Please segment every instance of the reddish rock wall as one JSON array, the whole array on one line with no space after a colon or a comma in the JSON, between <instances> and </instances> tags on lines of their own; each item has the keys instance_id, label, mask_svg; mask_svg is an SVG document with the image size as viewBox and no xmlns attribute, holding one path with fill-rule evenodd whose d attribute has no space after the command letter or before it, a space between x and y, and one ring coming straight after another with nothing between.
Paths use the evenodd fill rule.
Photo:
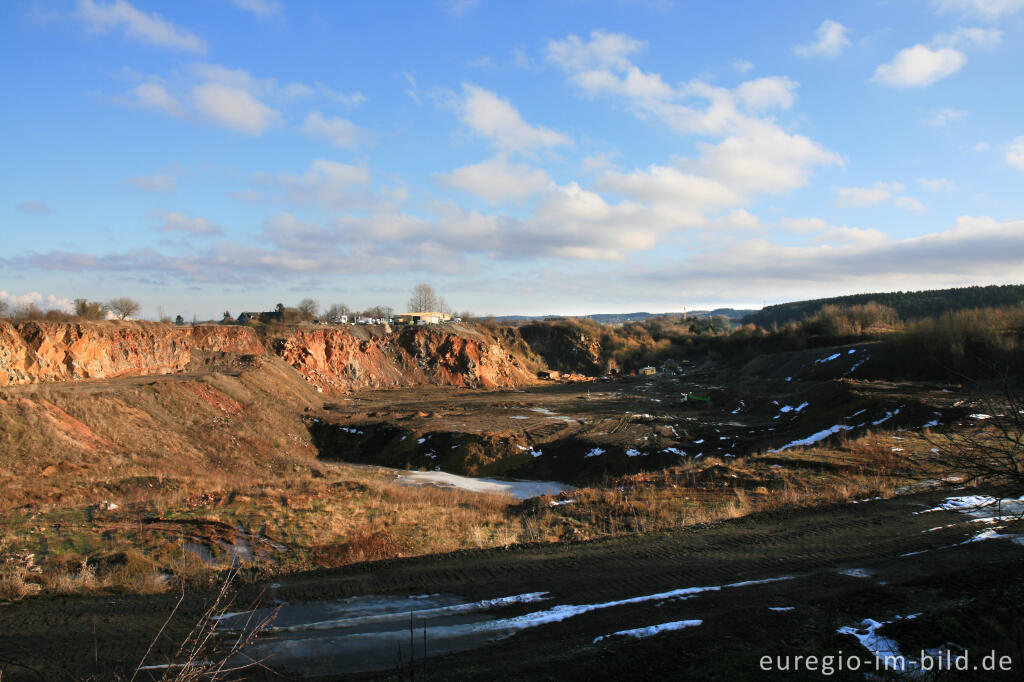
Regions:
<instances>
[{"instance_id":1,"label":"reddish rock wall","mask_svg":"<svg viewBox=\"0 0 1024 682\"><path fill-rule=\"evenodd\" d=\"M492 338L468 330L445 327L410 327L390 334L372 333L363 328L306 328L273 330L278 338L270 340L254 328L230 326L174 326L143 322L57 323L0 321L0 386L8 385L175 373L190 369L203 353L232 353L253 355L276 353L316 386L325 391L344 391L367 387L377 388L418 385L439 385L491 388L532 382L533 376L520 359Z\"/></svg>"},{"instance_id":2,"label":"reddish rock wall","mask_svg":"<svg viewBox=\"0 0 1024 682\"><path fill-rule=\"evenodd\" d=\"M482 336L450 331L445 328L419 327L407 328L391 334L359 338L345 329L300 330L277 344L277 353L306 377L310 382L324 390L347 390L369 387L376 388L421 385L438 385L491 388L517 385L533 381L534 377L519 360L497 342Z\"/></svg>"},{"instance_id":3,"label":"reddish rock wall","mask_svg":"<svg viewBox=\"0 0 1024 682\"><path fill-rule=\"evenodd\" d=\"M264 346L253 329L238 327L200 326L175 327L163 324L140 322L65 323L0 321L0 386L5 385L173 373L187 369L197 352L227 352L243 354L259 354L264 352Z\"/></svg>"}]
</instances>

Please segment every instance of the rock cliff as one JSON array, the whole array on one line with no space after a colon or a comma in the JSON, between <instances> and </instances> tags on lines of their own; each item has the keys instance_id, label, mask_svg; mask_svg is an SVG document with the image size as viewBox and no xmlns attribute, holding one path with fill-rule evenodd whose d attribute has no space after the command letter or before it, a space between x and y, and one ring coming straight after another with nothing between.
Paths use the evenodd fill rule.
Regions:
<instances>
[{"instance_id":1,"label":"rock cliff","mask_svg":"<svg viewBox=\"0 0 1024 682\"><path fill-rule=\"evenodd\" d=\"M277 354L316 387L328 391L420 385L441 385L490 388L516 385L531 381L534 376L525 362L491 336L463 327L410 327L391 333L360 327L325 328L301 327L268 331L245 327L207 325L178 327L148 322L95 322L65 323L0 321L0 386L177 373L207 368L210 356Z\"/></svg>"},{"instance_id":2,"label":"rock cliff","mask_svg":"<svg viewBox=\"0 0 1024 682\"><path fill-rule=\"evenodd\" d=\"M76 380L173 373L188 370L201 354L221 352L256 355L264 352L264 346L252 329L236 327L200 326L174 327L162 324L142 322L85 322L77 323L23 322L11 323L0 320L0 385L71 381Z\"/></svg>"},{"instance_id":3,"label":"rock cliff","mask_svg":"<svg viewBox=\"0 0 1024 682\"><path fill-rule=\"evenodd\" d=\"M358 335L345 329L322 329L298 330L289 338L280 340L275 344L277 353L315 385L324 390L341 390L423 385L440 385L488 388L513 386L532 381L534 377L522 361L493 339L465 330L454 331L450 328L418 327L380 335Z\"/></svg>"}]
</instances>

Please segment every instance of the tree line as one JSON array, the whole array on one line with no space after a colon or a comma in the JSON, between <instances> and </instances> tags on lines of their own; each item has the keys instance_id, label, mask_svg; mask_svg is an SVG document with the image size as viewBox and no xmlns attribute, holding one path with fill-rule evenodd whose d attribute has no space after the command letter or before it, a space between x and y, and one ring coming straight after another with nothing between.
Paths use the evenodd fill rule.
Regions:
<instances>
[{"instance_id":1,"label":"tree line","mask_svg":"<svg viewBox=\"0 0 1024 682\"><path fill-rule=\"evenodd\" d=\"M899 318L906 321L932 317L951 311L989 307L1004 307L1024 302L1024 285L1003 285L999 286L976 286L935 290L870 293L792 302L768 306L743 318L744 324L752 324L765 328L801 321L828 306L847 308L873 303L892 309Z\"/></svg>"},{"instance_id":2,"label":"tree line","mask_svg":"<svg viewBox=\"0 0 1024 682\"><path fill-rule=\"evenodd\" d=\"M93 301L83 298L74 299L71 312L55 309L45 311L33 302L16 304L13 308L5 301L0 301L0 317L9 317L15 319L59 321L67 321L72 319L89 320L102 320L110 318L124 320L137 315L141 310L141 304L133 299L125 297L117 297L105 302Z\"/></svg>"},{"instance_id":3,"label":"tree line","mask_svg":"<svg viewBox=\"0 0 1024 682\"><path fill-rule=\"evenodd\" d=\"M335 324L360 318L386 320L394 317L395 311L391 306L377 305L360 310L339 302L322 309L320 303L315 299L306 297L291 307L278 302L273 310L233 315L230 310L225 310L220 319L207 321L222 324L235 324L249 322L268 324L292 324L318 321ZM142 309L140 302L127 297L118 297L105 301L96 301L80 298L74 300L71 312L56 309L43 311L36 303L18 304L12 307L5 301L0 300L0 318L9 317L14 319L55 321L120 319L124 320L137 317ZM407 303L406 312L440 312L466 319L474 317L474 313L467 311L457 315L443 297L429 285L421 283L415 286ZM158 310L158 321L166 323L187 324L181 314L173 318L165 315L161 306ZM192 324L198 324L198 320L193 315Z\"/></svg>"}]
</instances>

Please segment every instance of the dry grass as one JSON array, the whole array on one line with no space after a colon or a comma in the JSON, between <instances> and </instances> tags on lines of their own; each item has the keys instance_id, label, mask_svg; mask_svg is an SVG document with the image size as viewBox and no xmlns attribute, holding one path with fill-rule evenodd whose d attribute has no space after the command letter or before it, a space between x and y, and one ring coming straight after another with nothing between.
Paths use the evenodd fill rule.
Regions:
<instances>
[{"instance_id":1,"label":"dry grass","mask_svg":"<svg viewBox=\"0 0 1024 682\"><path fill-rule=\"evenodd\" d=\"M4 600L17 601L29 596L37 594L42 590L40 585L26 580L26 574L20 571L14 571L0 575L0 600Z\"/></svg>"},{"instance_id":2,"label":"dry grass","mask_svg":"<svg viewBox=\"0 0 1024 682\"><path fill-rule=\"evenodd\" d=\"M786 457L688 460L673 468L610 480L604 485L575 491L571 503L553 507L548 497L521 503L507 496L398 485L385 470L320 462L296 409L322 405L322 395L271 361L235 377L214 374L198 379L147 381L110 391L48 385L0 396L0 527L6 527L8 547L40 556L41 573L0 570L0 597L17 600L38 592L158 592L168 589L168 575L205 583L234 563L256 577L386 558L508 546L517 543L575 541L676 529L773 509L817 505L888 494L907 482L906 464L882 434L852 441L830 450L787 451ZM235 539L251 546L253 557L232 554Z\"/></svg>"}]
</instances>

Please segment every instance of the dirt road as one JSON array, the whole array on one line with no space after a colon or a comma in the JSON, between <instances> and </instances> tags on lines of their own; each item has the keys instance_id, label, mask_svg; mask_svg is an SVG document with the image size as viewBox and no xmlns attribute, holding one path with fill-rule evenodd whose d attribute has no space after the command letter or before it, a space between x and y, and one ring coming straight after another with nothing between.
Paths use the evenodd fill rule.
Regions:
<instances>
[{"instance_id":1,"label":"dirt road","mask_svg":"<svg viewBox=\"0 0 1024 682\"><path fill-rule=\"evenodd\" d=\"M965 649L977 665L990 650L1012 658L1004 679L1019 679L1024 662L1018 638L1024 630L1024 551L1021 521L982 521L958 511L930 510L954 493L931 492L907 497L753 517L675 533L574 545L540 546L388 561L287 577L263 595L265 600L342 613L354 596L435 597L443 607L511 597L519 598L461 610L457 620L445 620L446 611L428 614L426 662L420 644L414 649L416 673L421 679L501 678L506 679L662 678L763 679L762 656L854 655L867 667L876 659L853 635L837 632L845 626L864 627L864 620L893 621L881 630L909 656L949 642ZM0 607L0 665L6 679L46 679L130 674L174 601L174 596L153 597L49 598ZM300 627L266 635L257 653L292 677L333 676L365 667L343 648L371 636L377 661L386 647L389 660L385 669L361 674L373 678L396 674L398 645L405 642L401 675L408 675L408 610L423 610L401 603L387 622L343 622L309 628L293 611L285 622ZM174 640L183 635L209 595L192 592L150 660L158 664L172 659ZM445 625L474 632L469 650L441 656ZM619 633L666 624L680 628L641 638ZM257 589L245 587L236 604L250 603ZM837 679L864 679L862 671L836 673ZM819 679L820 672L805 671L795 679ZM973 670L966 678L994 679ZM345 631L355 623L364 629Z\"/></svg>"}]
</instances>

